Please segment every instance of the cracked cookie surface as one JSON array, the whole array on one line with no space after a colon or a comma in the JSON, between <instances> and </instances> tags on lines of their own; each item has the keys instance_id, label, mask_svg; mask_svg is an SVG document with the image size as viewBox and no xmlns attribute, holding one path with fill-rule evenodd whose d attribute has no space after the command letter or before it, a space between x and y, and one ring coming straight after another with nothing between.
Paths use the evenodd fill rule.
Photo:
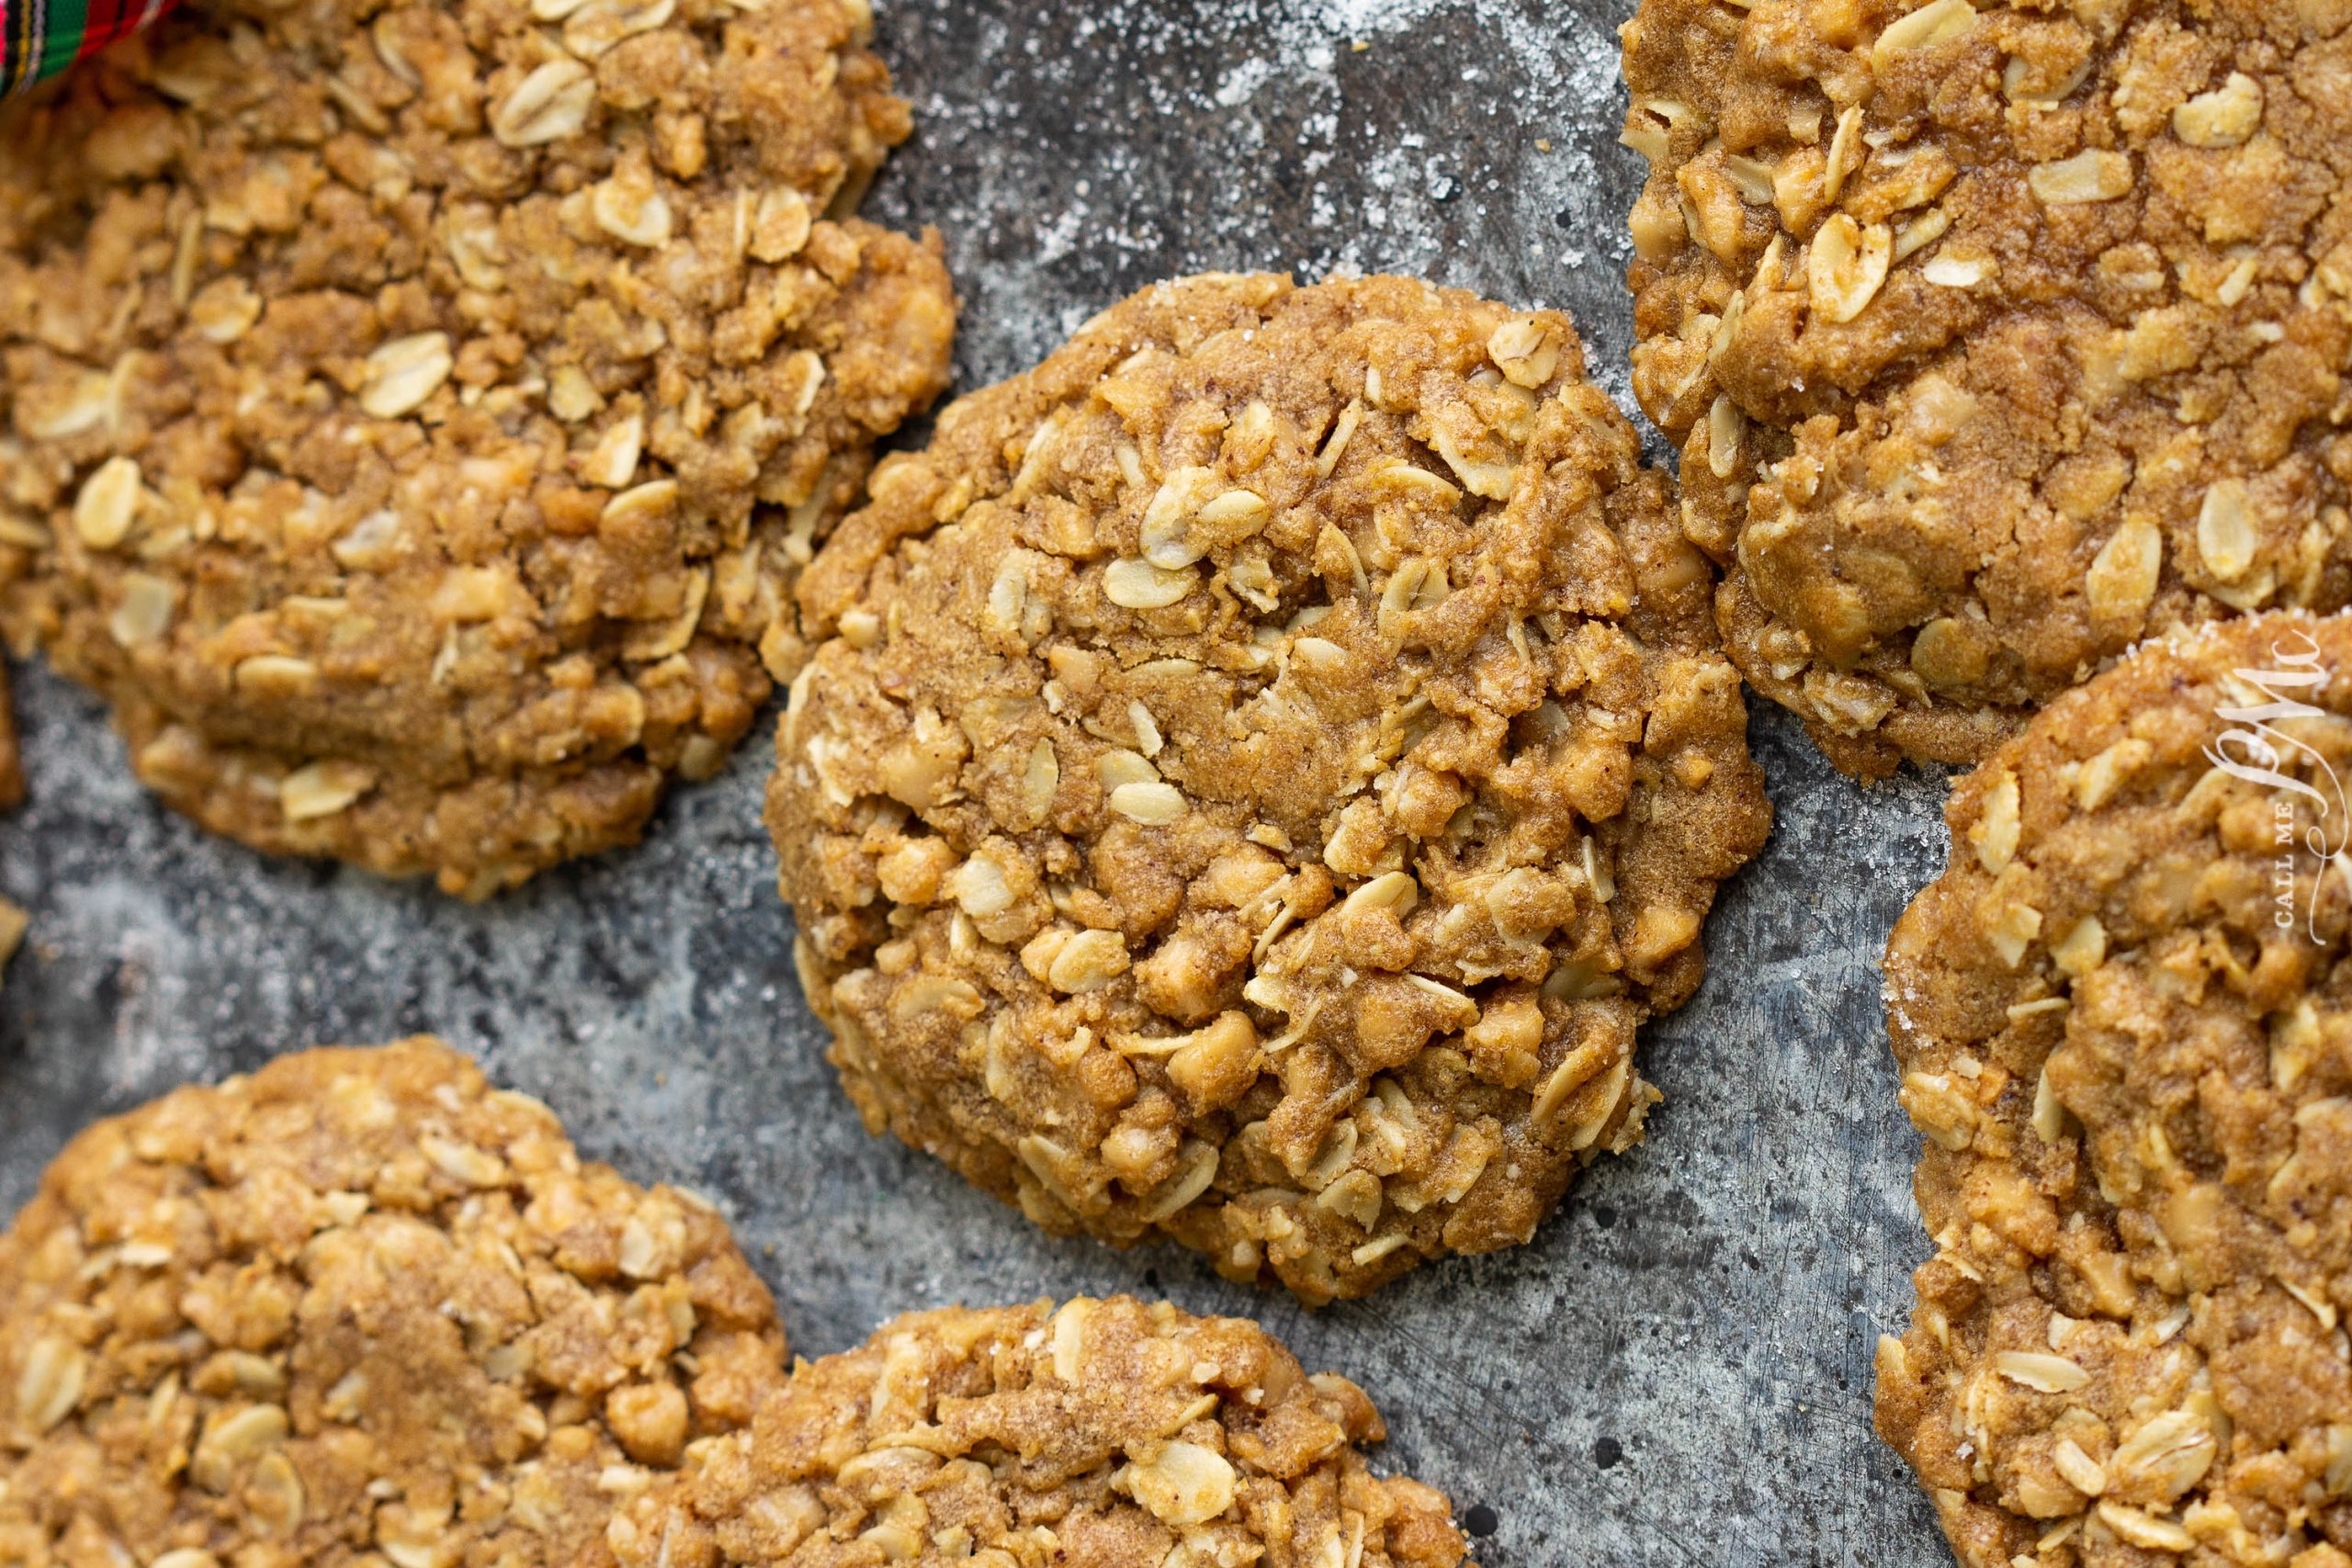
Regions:
<instances>
[{"instance_id":1,"label":"cracked cookie surface","mask_svg":"<svg viewBox=\"0 0 2352 1568\"><path fill-rule=\"evenodd\" d=\"M1679 536L1626 421L1588 383L1569 321L1392 278L1306 287L1261 276L1197 278L1151 288L1104 314L1038 369L946 410L929 450L890 462L801 581L805 614L834 630L794 687L768 801L806 994L836 1034L834 1059L863 1113L1056 1230L1082 1229L1122 1245L1159 1233L1207 1253L1233 1278L1278 1280L1309 1301L1360 1293L1430 1257L1523 1243L1585 1160L1631 1145L1656 1094L1634 1068L1636 1028L1689 998L1703 969L1698 937L1716 886L1758 849L1770 823L1735 672L1715 649L1704 560Z\"/></svg>"},{"instance_id":2,"label":"cracked cookie surface","mask_svg":"<svg viewBox=\"0 0 2352 1568\"><path fill-rule=\"evenodd\" d=\"M172 1568L309 1564L595 1563L616 1501L675 1468L686 1445L747 1420L760 1389L781 1383L784 1343L769 1295L707 1206L671 1189L643 1190L577 1157L554 1116L536 1100L491 1089L469 1062L434 1041L300 1054L217 1088L187 1089L85 1133L63 1152L0 1246L0 1562L27 1568L130 1561Z\"/></svg>"},{"instance_id":3,"label":"cracked cookie surface","mask_svg":"<svg viewBox=\"0 0 2352 1568\"><path fill-rule=\"evenodd\" d=\"M717 1568L723 1563L826 1568L888 1562L975 1564L977 1568L1196 1568L1258 1562L1271 1568L1455 1568L1464 1552L1444 1496L1412 1480L1372 1476L1360 1450L1385 1435L1371 1401L1343 1377L1305 1374L1295 1358L1254 1324L1120 1298L986 1310L951 1308L899 1318L858 1349L797 1368L789 1388L764 1400L747 1430L695 1449L678 1483L628 1506L607 1531L619 1568Z\"/></svg>"},{"instance_id":4,"label":"cracked cookie surface","mask_svg":"<svg viewBox=\"0 0 2352 1568\"><path fill-rule=\"evenodd\" d=\"M2352 779L2352 619L2273 613L2153 643L2047 710L1954 791L1952 863L1900 921L1886 955L1888 1005L1905 1109L1927 1138L1916 1193L1937 1254L1919 1269L1910 1331L1880 1346L1876 1423L1928 1487L1956 1554L1971 1568L2107 1568L2174 1561L2341 1568L2352 1555L2352 878L2344 785Z\"/></svg>"},{"instance_id":5,"label":"cracked cookie surface","mask_svg":"<svg viewBox=\"0 0 2352 1568\"><path fill-rule=\"evenodd\" d=\"M0 629L107 697L146 784L204 825L267 851L336 857L481 897L561 860L635 840L668 779L713 773L801 655L790 585L811 546L860 490L871 445L945 385L954 300L937 247L842 217L908 124L854 0L582 0L316 5L208 0L88 64L44 101L10 108L0 139Z\"/></svg>"},{"instance_id":6,"label":"cracked cookie surface","mask_svg":"<svg viewBox=\"0 0 2352 1568\"><path fill-rule=\"evenodd\" d=\"M1687 528L1731 570L1721 599L1727 646L1752 684L1797 714L1841 769L1882 774L1905 757L1973 763L2033 710L2147 635L2264 607L2339 608L2352 593L2352 12L2343 5L2192 6L2174 0L2041 6L1792 0L1647 0L1625 32L1629 141L1653 164L1634 219L1637 397L1682 448Z\"/></svg>"}]
</instances>

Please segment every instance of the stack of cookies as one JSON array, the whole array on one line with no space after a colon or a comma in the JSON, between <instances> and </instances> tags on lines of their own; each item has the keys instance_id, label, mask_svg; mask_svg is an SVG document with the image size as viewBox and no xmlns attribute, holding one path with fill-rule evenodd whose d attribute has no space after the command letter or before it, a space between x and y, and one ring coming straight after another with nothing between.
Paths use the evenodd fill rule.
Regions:
<instances>
[{"instance_id":1,"label":"stack of cookies","mask_svg":"<svg viewBox=\"0 0 2352 1568\"><path fill-rule=\"evenodd\" d=\"M1770 829L1743 690L1786 706L1847 773L1954 763L1951 864L1893 933L1885 995L1929 1237L1910 1332L1880 1344L1877 1414L1968 1568L2352 1567L2352 16L2335 6L1645 2L1623 31L1628 143L1651 164L1633 221L1635 397L1681 450L1679 477L1650 467L1565 318L1408 279L1194 276L1113 304L1032 371L946 405L920 449L874 453L946 388L956 306L939 244L854 216L883 156L910 132L859 0L201 1L0 118L0 631L108 703L140 778L175 809L262 851L339 859L475 899L638 837L673 779L707 778L785 687L766 806L801 985L856 1111L1055 1232L1174 1243L1311 1305L1368 1293L1427 1261L1527 1244L1584 1165L1644 1135L1639 1032L1697 990L1709 908ZM1442 1495L1366 1467L1380 1417L1345 1378L1308 1374L1257 1325L1120 1297L913 1315L848 1354L788 1365L772 1300L708 1201L581 1164L551 1114L422 1042L300 1055L85 1133L0 1248L0 1564L801 1564L1453 1566L1465 1550Z\"/></svg>"}]
</instances>

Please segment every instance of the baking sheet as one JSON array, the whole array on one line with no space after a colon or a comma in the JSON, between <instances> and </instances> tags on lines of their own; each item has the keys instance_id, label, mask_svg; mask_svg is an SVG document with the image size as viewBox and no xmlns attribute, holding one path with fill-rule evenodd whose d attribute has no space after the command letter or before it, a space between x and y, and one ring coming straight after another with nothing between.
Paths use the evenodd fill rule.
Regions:
<instances>
[{"instance_id":1,"label":"baking sheet","mask_svg":"<svg viewBox=\"0 0 2352 1568\"><path fill-rule=\"evenodd\" d=\"M1751 705L1780 821L1767 854L1727 890L1707 934L1713 972L1698 999L1649 1035L1643 1061L1668 1097L1642 1149L1590 1171L1529 1248L1429 1268L1370 1301L1307 1314L1285 1298L1231 1287L1183 1253L1052 1240L920 1156L865 1135L821 1061L821 1033L800 1003L758 805L770 751L763 733L717 782L675 793L641 850L561 870L485 908L345 871L262 860L162 812L136 787L96 704L37 668L18 680L33 803L0 827L0 891L33 910L33 934L0 993L0 1213L29 1198L41 1168L87 1119L305 1044L439 1032L560 1112L590 1155L714 1195L776 1292L797 1351L842 1350L899 1310L1125 1290L1263 1319L1306 1359L1364 1383L1391 1425L1384 1460L1446 1489L1476 1527L1486 1565L1936 1564L1948 1561L1922 1497L1869 1430L1871 1345L1907 1308L1907 1271L1926 1252L1907 1189L1917 1141L1898 1109L1877 998L1876 956L1904 900L1942 863L1941 778L1910 776L1864 791L1834 775L1777 710ZM961 387L1019 371L1099 309L1151 280L1200 269L1399 270L1576 316L1600 380L1630 412L1624 225L1643 165L1614 142L1623 107L1613 33L1631 0L877 0L879 46L917 111L917 137L886 169L866 210L883 222L941 228L964 300Z\"/></svg>"}]
</instances>

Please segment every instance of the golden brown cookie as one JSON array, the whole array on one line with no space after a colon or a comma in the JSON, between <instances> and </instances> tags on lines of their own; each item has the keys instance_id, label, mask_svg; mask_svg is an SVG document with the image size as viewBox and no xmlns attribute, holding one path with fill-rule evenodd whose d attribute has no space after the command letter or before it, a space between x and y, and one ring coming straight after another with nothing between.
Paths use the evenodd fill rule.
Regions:
<instances>
[{"instance_id":1,"label":"golden brown cookie","mask_svg":"<svg viewBox=\"0 0 2352 1568\"><path fill-rule=\"evenodd\" d=\"M1633 1066L1636 1028L1690 996L1704 967L1697 937L1717 885L1758 848L1770 822L1736 675L1714 646L1705 561L1679 536L1626 421L1588 383L1569 321L1384 277L1297 288L1280 277L1211 276L1150 288L1099 318L1040 368L948 409L932 447L877 472L873 504L845 521L801 583L811 622L838 628L796 684L768 801L807 995L838 1036L835 1059L862 1112L1047 1224L1126 1243L1161 1233L1208 1253L1233 1278L1275 1278L1309 1301L1360 1293L1433 1256L1524 1243L1583 1161L1634 1143L1655 1094Z\"/></svg>"},{"instance_id":2,"label":"golden brown cookie","mask_svg":"<svg viewBox=\"0 0 2352 1568\"><path fill-rule=\"evenodd\" d=\"M311 1051L218 1088L187 1089L75 1139L0 1245L0 1562L29 1568L129 1562L170 1568L311 1564L594 1564L616 1503L677 1466L687 1445L747 1420L762 1389L781 1382L783 1341L769 1296L710 1209L680 1191L640 1189L577 1157L552 1113L533 1100L490 1089L471 1065L435 1041L377 1049Z\"/></svg>"},{"instance_id":3,"label":"golden brown cookie","mask_svg":"<svg viewBox=\"0 0 2352 1568\"><path fill-rule=\"evenodd\" d=\"M952 1308L897 1319L859 1349L798 1367L787 1389L764 1398L748 1430L693 1449L678 1483L629 1505L608 1529L619 1568L841 1568L892 1562L995 1568L1203 1568L1220 1563L1264 1563L1269 1568L1454 1568L1464 1553L1444 1496L1412 1480L1372 1476L1359 1449L1385 1433L1365 1394L1342 1377L1309 1374L1257 1325L1117 1298L978 1311Z\"/></svg>"},{"instance_id":4,"label":"golden brown cookie","mask_svg":"<svg viewBox=\"0 0 2352 1568\"><path fill-rule=\"evenodd\" d=\"M1927 1137L1916 1193L1937 1254L1917 1272L1917 1306L1907 1336L1880 1344L1878 1429L1919 1472L1959 1557L1971 1568L2135 1568L2172 1562L2344 1568L2352 1540L2352 874L2346 789L2352 784L2352 619L2273 613L2152 644L2049 708L1955 791L1952 863L1899 923L1886 956L1889 1010L1905 1109Z\"/></svg>"},{"instance_id":5,"label":"golden brown cookie","mask_svg":"<svg viewBox=\"0 0 2352 1568\"><path fill-rule=\"evenodd\" d=\"M2161 0L2063 6L1647 0L1623 36L1633 103L1625 136L1653 164L1635 215L1636 395L1682 446L1687 528L1731 570L1721 606L1730 653L1758 689L1798 713L1840 768L1872 775L1911 758L1977 761L2027 715L2148 634L2268 606L2340 607L2352 594L2352 14L2342 2L2207 6Z\"/></svg>"},{"instance_id":6,"label":"golden brown cookie","mask_svg":"<svg viewBox=\"0 0 2352 1568\"><path fill-rule=\"evenodd\" d=\"M812 544L860 490L871 444L945 384L954 306L938 248L843 217L910 118L870 51L863 0L465 0L204 1L83 71L45 105L11 110L0 147L0 627L108 698L142 780L204 825L269 851L339 857L478 897L638 834L669 778L713 773L800 654L789 589Z\"/></svg>"}]
</instances>

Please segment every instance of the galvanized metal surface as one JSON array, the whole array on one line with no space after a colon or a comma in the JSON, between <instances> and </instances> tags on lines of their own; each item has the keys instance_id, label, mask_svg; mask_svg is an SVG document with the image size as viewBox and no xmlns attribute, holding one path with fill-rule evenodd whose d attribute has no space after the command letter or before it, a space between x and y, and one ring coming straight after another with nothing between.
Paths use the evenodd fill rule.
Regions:
<instances>
[{"instance_id":1,"label":"galvanized metal surface","mask_svg":"<svg viewBox=\"0 0 2352 1568\"><path fill-rule=\"evenodd\" d=\"M758 807L769 747L749 744L719 781L677 793L640 850L565 870L480 909L340 870L265 861L165 815L135 786L96 705L39 669L18 678L34 802L0 827L0 891L34 910L34 935L0 991L0 1213L22 1204L62 1142L89 1119L305 1044L439 1032L561 1112L591 1155L718 1196L775 1289L799 1352L842 1349L899 1310L1122 1290L1262 1318L1308 1361L1363 1382L1390 1419L1385 1461L1446 1488L1476 1528L1487 1565L1847 1564L1923 1568L1948 1560L1914 1484L1869 1432L1871 1343L1907 1309L1907 1270L1925 1251L1907 1189L1917 1140L1896 1106L1877 996L1876 956L1902 904L1942 863L1941 779L1912 776L1867 791L1836 777L1780 714L1758 704L1754 736L1781 813L1772 847L1726 894L1707 932L1713 975L1695 1003L1651 1033L1644 1062L1668 1097L1641 1150L1592 1170L1529 1248L1429 1269L1372 1301L1316 1313L1225 1283L1184 1254L1055 1241L896 1144L868 1140L839 1095L797 987ZM920 120L867 206L881 220L941 228L964 296L963 386L1018 371L1102 306L1156 278L1204 269L1396 270L1574 312L1601 381L1627 405L1623 226L1641 164L1613 143L1622 108L1612 36L1626 0L880 0L880 43Z\"/></svg>"}]
</instances>

